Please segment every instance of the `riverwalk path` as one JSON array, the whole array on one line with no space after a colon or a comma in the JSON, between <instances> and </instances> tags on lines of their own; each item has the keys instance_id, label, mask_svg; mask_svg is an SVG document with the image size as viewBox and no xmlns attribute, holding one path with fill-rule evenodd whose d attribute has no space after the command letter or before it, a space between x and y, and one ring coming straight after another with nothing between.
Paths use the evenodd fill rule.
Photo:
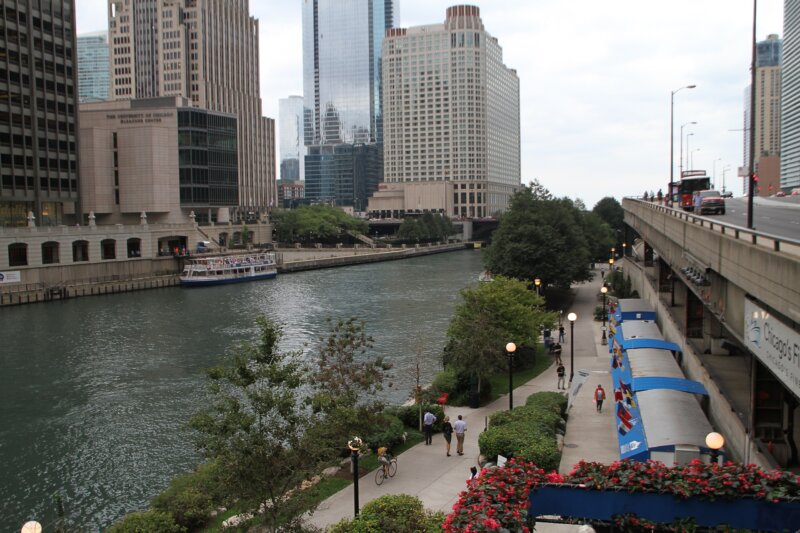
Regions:
<instances>
[{"instance_id":1,"label":"riverwalk path","mask_svg":"<svg viewBox=\"0 0 800 533\"><path fill-rule=\"evenodd\" d=\"M613 416L613 401L607 399L603 413L597 413L591 394L599 383L608 392L612 390L607 346L601 344L601 324L592 320L602 282L598 271L593 280L574 287L575 295L571 308L564 310L564 316L573 311L577 316L574 326L574 339L570 338L569 322L565 324L567 341L563 346L562 358L569 376L571 351L574 350L575 373L585 371L590 375L574 398L569 413L560 470L563 474L581 459L609 463L619 458ZM449 513L463 491L472 466L478 466L479 453L478 438L491 414L508 408L508 395L503 395L491 404L475 409L464 407L446 407L446 413L453 421L461 414L467 423L463 457L453 453L449 458L445 454L445 442L441 434L435 435L431 446L420 443L398 456L398 473L378 487L374 481L374 472L359 479L359 499L361 505L386 494L409 494L419 498L427 509ZM351 485L322 502L308 520L312 524L324 528L353 515L353 486ZM514 405L524 405L525 398L534 393L544 391L557 391L557 378L554 364L540 375L514 390ZM537 524L537 532L575 532L579 527L574 525Z\"/></svg>"}]
</instances>

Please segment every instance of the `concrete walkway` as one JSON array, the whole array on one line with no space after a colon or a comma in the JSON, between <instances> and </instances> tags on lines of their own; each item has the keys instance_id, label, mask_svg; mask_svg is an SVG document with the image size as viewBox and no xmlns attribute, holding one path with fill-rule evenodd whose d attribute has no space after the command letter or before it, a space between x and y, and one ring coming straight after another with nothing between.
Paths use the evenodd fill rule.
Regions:
<instances>
[{"instance_id":1,"label":"concrete walkway","mask_svg":"<svg viewBox=\"0 0 800 533\"><path fill-rule=\"evenodd\" d=\"M594 280L577 286L573 308L564 310L564 316L573 311L579 316L574 325L574 352L575 372L586 369L591 375L577 394L570 410L560 471L569 472L573 464L582 459L609 463L618 458L613 413L613 400L607 399L602 413L597 413L591 396L596 384L601 383L609 396L612 390L607 347L600 344L601 326L593 321L594 310L597 305L601 279L599 273ZM450 457L446 457L444 437L437 433L432 445L419 444L399 455L397 475L378 486L374 483L374 471L359 480L359 497L361 505L385 494L409 494L419 497L427 509L449 513L464 488L472 466L477 466L479 456L478 437L491 413L508 408L508 394L488 405L477 409L462 407L447 407L446 412L453 422L459 414L464 417L467 427L463 456L456 455L454 438ZM319 527L326 527L353 515L353 489L351 485L322 502L307 521ZM514 390L514 406L521 406L529 395L542 391L557 391L555 364L539 376ZM536 532L577 532L578 526L539 524ZM571 343L569 325L567 322L566 342L563 346L562 358L569 376Z\"/></svg>"}]
</instances>

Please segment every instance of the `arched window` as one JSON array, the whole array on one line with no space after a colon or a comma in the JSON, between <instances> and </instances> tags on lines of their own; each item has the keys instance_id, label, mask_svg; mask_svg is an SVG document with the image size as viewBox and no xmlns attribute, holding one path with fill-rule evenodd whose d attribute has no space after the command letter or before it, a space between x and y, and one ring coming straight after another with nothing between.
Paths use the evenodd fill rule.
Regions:
<instances>
[{"instance_id":1,"label":"arched window","mask_svg":"<svg viewBox=\"0 0 800 533\"><path fill-rule=\"evenodd\" d=\"M58 242L52 241L48 241L41 245L42 260L42 264L56 264L60 262L60 253L59 255L60 246Z\"/></svg>"},{"instance_id":2,"label":"arched window","mask_svg":"<svg viewBox=\"0 0 800 533\"><path fill-rule=\"evenodd\" d=\"M131 258L140 257L141 255L141 239L137 238L130 238L127 242L127 257Z\"/></svg>"},{"instance_id":3,"label":"arched window","mask_svg":"<svg viewBox=\"0 0 800 533\"><path fill-rule=\"evenodd\" d=\"M106 239L101 242L101 260L111 260L116 258L116 241L113 239Z\"/></svg>"},{"instance_id":4,"label":"arched window","mask_svg":"<svg viewBox=\"0 0 800 533\"><path fill-rule=\"evenodd\" d=\"M89 261L89 245L88 241L82 240L72 242L73 262L84 262Z\"/></svg>"},{"instance_id":5,"label":"arched window","mask_svg":"<svg viewBox=\"0 0 800 533\"><path fill-rule=\"evenodd\" d=\"M27 244L23 243L13 243L8 246L9 266L24 266L28 265L27 250Z\"/></svg>"}]
</instances>

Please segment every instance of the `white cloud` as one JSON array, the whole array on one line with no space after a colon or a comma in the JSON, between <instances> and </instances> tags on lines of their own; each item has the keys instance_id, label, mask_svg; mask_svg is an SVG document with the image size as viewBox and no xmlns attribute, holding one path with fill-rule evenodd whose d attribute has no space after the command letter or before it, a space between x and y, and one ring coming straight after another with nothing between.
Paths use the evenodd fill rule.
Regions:
<instances>
[{"instance_id":1,"label":"white cloud","mask_svg":"<svg viewBox=\"0 0 800 533\"><path fill-rule=\"evenodd\" d=\"M698 87L675 95L675 172L678 168L679 124L697 120L692 139L695 166L712 171L715 159L718 177L723 165L740 166L742 157L742 132L727 131L742 128L743 92L749 81L753 2L742 0L674 0L670 2L571 0L497 0L472 3L479 5L486 29L501 42L506 65L517 70L521 87L522 158L523 182L536 178L558 196L581 197L589 207L605 195L619 197L665 188L669 178L669 128L670 90L693 83ZM261 89L265 114L277 118L278 100L292 94L302 94L302 58L301 5L299 1L253 0L250 11L260 20ZM447 7L461 2L438 0L399 0L402 27L443 22ZM100 30L106 28L106 0L76 0L79 32ZM760 0L757 39L764 39L768 33L782 34L782 0ZM729 171L727 187L739 186Z\"/></svg>"}]
</instances>

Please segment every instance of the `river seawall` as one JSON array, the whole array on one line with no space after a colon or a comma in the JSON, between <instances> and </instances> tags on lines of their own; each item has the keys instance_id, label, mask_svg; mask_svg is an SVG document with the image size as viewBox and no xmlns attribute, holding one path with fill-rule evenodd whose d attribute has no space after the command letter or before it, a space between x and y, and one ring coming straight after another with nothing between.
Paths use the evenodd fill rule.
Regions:
<instances>
[{"instance_id":1,"label":"river seawall","mask_svg":"<svg viewBox=\"0 0 800 533\"><path fill-rule=\"evenodd\" d=\"M0 306L45 302L87 296L118 293L175 286L179 284L179 275L183 268L183 261L179 258L165 257L149 260L129 261L91 265L40 267L44 269L77 269L74 273L68 271L59 276L63 281L56 284L36 283L0 286ZM275 250L278 256L278 272L287 273L403 259L433 254L462 250L469 246L464 243L435 244L396 248L345 247L325 248L284 248ZM87 275L85 269L96 269Z\"/></svg>"}]
</instances>

